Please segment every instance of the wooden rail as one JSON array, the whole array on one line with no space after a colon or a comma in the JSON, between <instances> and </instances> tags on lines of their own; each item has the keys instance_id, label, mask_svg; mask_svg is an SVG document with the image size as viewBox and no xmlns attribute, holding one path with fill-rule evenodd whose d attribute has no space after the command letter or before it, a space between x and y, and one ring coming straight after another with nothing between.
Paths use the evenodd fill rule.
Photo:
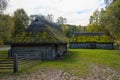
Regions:
<instances>
[{"instance_id":1,"label":"wooden rail","mask_svg":"<svg viewBox=\"0 0 120 80\"><path fill-rule=\"evenodd\" d=\"M6 58L0 59L0 70L9 70L13 69L14 74L15 73L18 72L18 59L16 54L13 58Z\"/></svg>"}]
</instances>

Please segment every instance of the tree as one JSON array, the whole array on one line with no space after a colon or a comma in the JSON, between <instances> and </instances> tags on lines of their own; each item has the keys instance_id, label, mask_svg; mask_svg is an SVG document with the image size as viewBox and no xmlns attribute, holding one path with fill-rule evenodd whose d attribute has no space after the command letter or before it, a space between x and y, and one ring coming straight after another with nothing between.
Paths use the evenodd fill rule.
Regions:
<instances>
[{"instance_id":1,"label":"tree","mask_svg":"<svg viewBox=\"0 0 120 80\"><path fill-rule=\"evenodd\" d=\"M112 2L117 1L115 0L104 0L104 1L106 5L107 8Z\"/></svg>"},{"instance_id":2,"label":"tree","mask_svg":"<svg viewBox=\"0 0 120 80\"><path fill-rule=\"evenodd\" d=\"M8 1L7 3L7 0L0 0L0 14L2 14L5 9L6 9Z\"/></svg>"},{"instance_id":3,"label":"tree","mask_svg":"<svg viewBox=\"0 0 120 80\"><path fill-rule=\"evenodd\" d=\"M101 31L106 33L109 37L112 37L109 30L107 29L109 28L106 28L107 19L106 15L107 17L106 11L103 9L101 9L99 20L99 24L100 28ZM103 23L103 21L104 21L104 22Z\"/></svg>"},{"instance_id":4,"label":"tree","mask_svg":"<svg viewBox=\"0 0 120 80\"><path fill-rule=\"evenodd\" d=\"M94 11L92 16L90 16L90 18L89 22L90 22L88 26L87 27L87 31L90 32L100 32L101 30L99 23L101 23L99 21L100 13L97 9L96 11Z\"/></svg>"},{"instance_id":5,"label":"tree","mask_svg":"<svg viewBox=\"0 0 120 80\"><path fill-rule=\"evenodd\" d=\"M99 18L100 12L97 10L94 11L92 16L90 16L90 22L89 20L90 24L95 23L99 24Z\"/></svg>"},{"instance_id":6,"label":"tree","mask_svg":"<svg viewBox=\"0 0 120 80\"><path fill-rule=\"evenodd\" d=\"M109 30L110 34L114 37L115 40L118 44L120 47L120 14L119 16L120 12L120 4L119 0L114 0L113 3L111 3L103 14L101 12L102 16L100 18L100 24Z\"/></svg>"},{"instance_id":7,"label":"tree","mask_svg":"<svg viewBox=\"0 0 120 80\"><path fill-rule=\"evenodd\" d=\"M20 33L24 31L26 27L27 29L29 22L29 18L25 11L23 10L25 9L17 9L14 13L14 24L15 22L14 30L15 28L14 32L14 36L15 36Z\"/></svg>"},{"instance_id":8,"label":"tree","mask_svg":"<svg viewBox=\"0 0 120 80\"><path fill-rule=\"evenodd\" d=\"M11 39L14 29L14 22L12 17L8 15L5 15L1 14L0 17L0 44L2 44L7 41Z\"/></svg>"},{"instance_id":9,"label":"tree","mask_svg":"<svg viewBox=\"0 0 120 80\"><path fill-rule=\"evenodd\" d=\"M69 26L68 27L65 33L68 38L71 38L74 33L74 32L78 32L83 31L83 28L85 27L73 25L67 25L65 26Z\"/></svg>"},{"instance_id":10,"label":"tree","mask_svg":"<svg viewBox=\"0 0 120 80\"><path fill-rule=\"evenodd\" d=\"M101 31L99 25L96 23L92 23L94 24L88 24L87 27L87 31L90 32L100 32Z\"/></svg>"},{"instance_id":11,"label":"tree","mask_svg":"<svg viewBox=\"0 0 120 80\"><path fill-rule=\"evenodd\" d=\"M57 23L59 25L61 25L67 22L67 19L62 17L61 15L59 18L58 16Z\"/></svg>"}]
</instances>

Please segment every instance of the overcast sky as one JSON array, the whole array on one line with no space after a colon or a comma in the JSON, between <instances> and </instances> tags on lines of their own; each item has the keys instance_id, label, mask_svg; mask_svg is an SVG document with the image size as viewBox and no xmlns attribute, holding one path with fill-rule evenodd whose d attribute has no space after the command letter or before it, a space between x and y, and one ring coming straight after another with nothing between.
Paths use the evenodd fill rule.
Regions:
<instances>
[{"instance_id":1,"label":"overcast sky","mask_svg":"<svg viewBox=\"0 0 120 80\"><path fill-rule=\"evenodd\" d=\"M12 14L13 14L14 11L19 8L23 8L27 13L28 15L35 14L41 14L45 15L50 14L54 15L54 18L55 20L60 16L67 18L67 23L71 24L80 25L87 25L89 22L89 18L91 14L92 16L93 11L95 11L97 9L103 8L105 7L104 0L9 0L9 4L7 9L7 13Z\"/></svg>"}]
</instances>

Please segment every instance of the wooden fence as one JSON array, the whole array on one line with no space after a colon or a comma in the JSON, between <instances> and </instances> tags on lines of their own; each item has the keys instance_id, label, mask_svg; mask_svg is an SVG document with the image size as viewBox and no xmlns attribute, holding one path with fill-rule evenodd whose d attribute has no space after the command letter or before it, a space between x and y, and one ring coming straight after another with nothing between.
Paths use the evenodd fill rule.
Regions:
<instances>
[{"instance_id":1,"label":"wooden fence","mask_svg":"<svg viewBox=\"0 0 120 80\"><path fill-rule=\"evenodd\" d=\"M18 72L18 59L16 54L13 58L6 58L0 59L0 71L3 70L1 71L10 70L12 69L14 73Z\"/></svg>"}]
</instances>

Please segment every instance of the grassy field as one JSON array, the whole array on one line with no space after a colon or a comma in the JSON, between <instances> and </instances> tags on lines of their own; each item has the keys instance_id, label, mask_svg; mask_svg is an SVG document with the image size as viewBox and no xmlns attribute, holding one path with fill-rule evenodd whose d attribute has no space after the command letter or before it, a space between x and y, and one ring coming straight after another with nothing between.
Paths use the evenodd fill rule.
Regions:
<instances>
[{"instance_id":1,"label":"grassy field","mask_svg":"<svg viewBox=\"0 0 120 80\"><path fill-rule=\"evenodd\" d=\"M19 64L23 62L28 64L22 65L22 67L19 67L19 71L18 74L25 73L23 72L29 73L37 71L39 69L56 69L54 70L60 69L67 72L72 73L72 74L78 76L82 76L80 77L85 76L92 72L91 71L89 68L90 65L97 65L103 67L110 67L110 68L119 72L120 72L120 50L109 50L93 49L69 49L67 54L63 57L62 57L59 59L50 61L46 61L42 62L38 60L26 61L25 60L19 61ZM7 55L7 51L0 51L0 57L6 57Z\"/></svg>"},{"instance_id":2,"label":"grassy field","mask_svg":"<svg viewBox=\"0 0 120 80\"><path fill-rule=\"evenodd\" d=\"M9 52L4 50L2 51L0 51L0 58L5 58L9 55L7 53Z\"/></svg>"},{"instance_id":3,"label":"grassy field","mask_svg":"<svg viewBox=\"0 0 120 80\"><path fill-rule=\"evenodd\" d=\"M94 64L107 66L120 70L120 50L106 50L92 49L94 50L90 49L70 49L69 52L73 54L70 55L74 57L71 57L75 59L73 60L76 60L77 62L90 63L88 64L93 63Z\"/></svg>"}]
</instances>

